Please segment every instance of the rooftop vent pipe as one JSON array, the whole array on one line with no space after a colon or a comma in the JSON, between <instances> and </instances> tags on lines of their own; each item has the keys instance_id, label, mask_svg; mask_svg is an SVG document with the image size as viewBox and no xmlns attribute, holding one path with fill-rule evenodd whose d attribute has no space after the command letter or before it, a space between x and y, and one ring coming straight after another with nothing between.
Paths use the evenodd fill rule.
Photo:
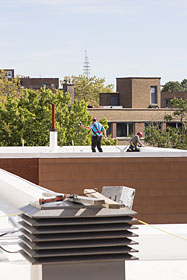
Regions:
<instances>
[{"instance_id":1,"label":"rooftop vent pipe","mask_svg":"<svg viewBox=\"0 0 187 280\"><path fill-rule=\"evenodd\" d=\"M55 106L56 105L52 104L52 128L50 130L50 151L53 152L57 151L57 134L58 132L56 128L55 130Z\"/></svg>"}]
</instances>

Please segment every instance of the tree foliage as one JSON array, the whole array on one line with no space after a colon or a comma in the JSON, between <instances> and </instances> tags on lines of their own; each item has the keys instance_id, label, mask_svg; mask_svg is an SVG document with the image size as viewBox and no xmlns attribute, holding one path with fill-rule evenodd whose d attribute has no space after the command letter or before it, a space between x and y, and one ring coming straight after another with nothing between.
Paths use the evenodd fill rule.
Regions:
<instances>
[{"instance_id":1,"label":"tree foliage","mask_svg":"<svg viewBox=\"0 0 187 280\"><path fill-rule=\"evenodd\" d=\"M0 146L18 146L22 144L22 140L24 140L24 144L28 146L44 146L49 144L49 130L51 127L52 118L51 117L51 104L55 104L56 127L58 130L58 146L69 145L87 145L91 143L91 135L89 135L85 129L81 129L79 125L80 121L87 126L90 126L92 117L87 110L87 103L83 100L75 100L73 104L70 105L70 100L69 93L58 90L54 92L42 87L40 91L31 89L21 89L21 94L19 94L19 83L15 85L14 95L11 91L13 87L11 83L5 80L6 85L8 85L8 89L11 94L3 95L5 86L0 87L0 96L3 96L4 100L0 104ZM103 118L105 128L107 128L107 120ZM108 144L105 140L102 144ZM113 143L113 139L108 142Z\"/></svg>"},{"instance_id":2,"label":"tree foliage","mask_svg":"<svg viewBox=\"0 0 187 280\"><path fill-rule=\"evenodd\" d=\"M180 82L176 81L177 82L171 81L167 82L164 86L163 85L162 92L173 92L184 91L184 89Z\"/></svg>"},{"instance_id":3,"label":"tree foliage","mask_svg":"<svg viewBox=\"0 0 187 280\"><path fill-rule=\"evenodd\" d=\"M187 91L187 79L184 79L181 83L182 86L185 91Z\"/></svg>"},{"instance_id":4,"label":"tree foliage","mask_svg":"<svg viewBox=\"0 0 187 280\"><path fill-rule=\"evenodd\" d=\"M174 116L176 116L180 118L181 124L182 122L183 126L185 126L187 114L187 100L182 98L178 98L174 97L176 98L171 99L170 104L171 107L177 109L174 113Z\"/></svg>"},{"instance_id":5,"label":"tree foliage","mask_svg":"<svg viewBox=\"0 0 187 280\"><path fill-rule=\"evenodd\" d=\"M154 126L150 126L145 129L145 136L144 141L152 146L177 148L182 149L187 149L187 119L186 121L187 115L187 100L180 98L175 98L171 100L171 102L172 106L176 109L172 116L167 114L165 118L167 122L168 121L176 120L176 116L181 122L181 127L175 128L168 127L166 130L158 129L158 127Z\"/></svg>"},{"instance_id":6,"label":"tree foliage","mask_svg":"<svg viewBox=\"0 0 187 280\"><path fill-rule=\"evenodd\" d=\"M5 100L7 96L11 96L18 97L22 95L23 95L23 89L20 85L20 81L18 77L10 79L7 76L5 71L4 70L0 70L0 102L3 102L4 98Z\"/></svg>"},{"instance_id":7,"label":"tree foliage","mask_svg":"<svg viewBox=\"0 0 187 280\"><path fill-rule=\"evenodd\" d=\"M162 92L172 92L187 91L187 79L183 79L181 83L177 81L170 81L165 84L162 89Z\"/></svg>"},{"instance_id":8,"label":"tree foliage","mask_svg":"<svg viewBox=\"0 0 187 280\"><path fill-rule=\"evenodd\" d=\"M99 105L99 93L108 92L113 92L114 85L110 84L109 83L106 87L105 84L104 86L105 80L104 78L97 78L96 76L92 77L89 78L82 75L78 75L80 76L72 76L72 82L74 83L75 87L75 98L79 100L83 100L88 103L88 105L92 106L95 105Z\"/></svg>"}]
</instances>

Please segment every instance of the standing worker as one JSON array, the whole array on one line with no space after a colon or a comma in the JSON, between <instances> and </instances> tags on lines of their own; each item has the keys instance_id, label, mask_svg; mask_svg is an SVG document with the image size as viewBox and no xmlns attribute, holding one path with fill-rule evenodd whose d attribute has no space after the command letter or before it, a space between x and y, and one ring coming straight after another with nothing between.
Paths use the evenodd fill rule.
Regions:
<instances>
[{"instance_id":1,"label":"standing worker","mask_svg":"<svg viewBox=\"0 0 187 280\"><path fill-rule=\"evenodd\" d=\"M137 136L136 134L130 141L130 145L127 151L128 152L140 152L140 148L139 150L138 146L142 147L144 146L142 142L140 141L140 137L144 137L143 136L142 132L137 132Z\"/></svg>"},{"instance_id":2,"label":"standing worker","mask_svg":"<svg viewBox=\"0 0 187 280\"><path fill-rule=\"evenodd\" d=\"M90 131L88 132L89 134L91 130L92 132L92 144L91 146L92 152L96 152L96 145L99 152L103 152L102 148L101 147L102 131L104 135L104 137L108 137L106 135L106 131L102 124L97 121L96 117L93 117L92 120L92 125L91 123L90 127L82 126L84 125L80 124L81 127L86 129Z\"/></svg>"}]
</instances>

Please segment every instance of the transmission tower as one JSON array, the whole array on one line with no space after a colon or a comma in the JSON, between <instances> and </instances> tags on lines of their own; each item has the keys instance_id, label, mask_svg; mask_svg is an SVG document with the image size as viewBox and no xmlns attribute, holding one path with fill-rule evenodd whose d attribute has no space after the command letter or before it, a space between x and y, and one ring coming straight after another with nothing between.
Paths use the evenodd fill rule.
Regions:
<instances>
[{"instance_id":1,"label":"transmission tower","mask_svg":"<svg viewBox=\"0 0 187 280\"><path fill-rule=\"evenodd\" d=\"M83 66L83 75L87 77L88 78L89 78L90 72L90 62L88 61L87 50L85 50L85 60Z\"/></svg>"}]
</instances>

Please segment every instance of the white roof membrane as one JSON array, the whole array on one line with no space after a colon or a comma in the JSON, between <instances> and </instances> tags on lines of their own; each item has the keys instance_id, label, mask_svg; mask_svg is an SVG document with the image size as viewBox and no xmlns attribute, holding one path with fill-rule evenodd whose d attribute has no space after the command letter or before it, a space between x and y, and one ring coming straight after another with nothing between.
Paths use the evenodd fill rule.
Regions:
<instances>
[{"instance_id":1,"label":"white roof membrane","mask_svg":"<svg viewBox=\"0 0 187 280\"><path fill-rule=\"evenodd\" d=\"M97 157L187 157L187 150L174 149L168 148L146 147L141 147L139 152L126 152L128 146L124 145L125 146L102 146L103 150L103 154L98 152L92 154L90 146L62 146L61 148L59 145L55 151L51 151L50 147L46 146L32 146L27 147L27 146L21 147L23 146L13 147L0 147L0 158L61 158L65 157L72 158L70 157L77 158L84 157L88 158Z\"/></svg>"}]
</instances>

